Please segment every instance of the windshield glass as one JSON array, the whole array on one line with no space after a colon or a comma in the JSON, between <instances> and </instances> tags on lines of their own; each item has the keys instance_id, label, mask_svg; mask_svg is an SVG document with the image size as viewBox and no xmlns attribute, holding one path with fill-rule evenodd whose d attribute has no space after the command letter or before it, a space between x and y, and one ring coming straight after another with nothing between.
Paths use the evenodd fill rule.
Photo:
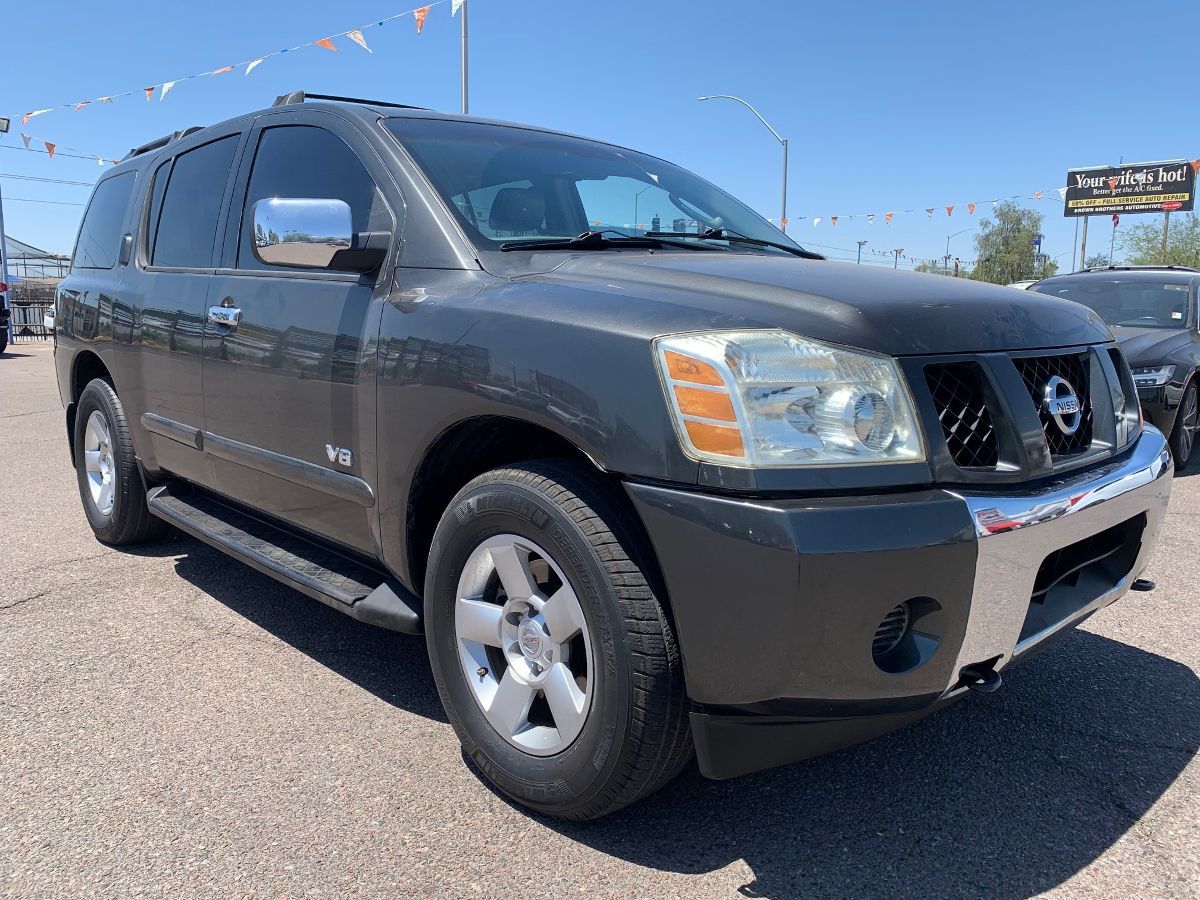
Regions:
<instances>
[{"instance_id":1,"label":"windshield glass","mask_svg":"<svg viewBox=\"0 0 1200 900\"><path fill-rule=\"evenodd\" d=\"M704 180L676 166L653 157L606 144L529 129L478 123L405 117L386 120L385 125L413 157L480 249L494 250L521 242L573 237L595 229L635 236L648 232L698 234L709 229L725 229L747 237L793 245L784 234L740 202ZM739 243L738 248L759 251Z\"/></svg>"},{"instance_id":2,"label":"windshield glass","mask_svg":"<svg viewBox=\"0 0 1200 900\"><path fill-rule=\"evenodd\" d=\"M1034 286L1033 290L1086 305L1096 311L1107 325L1162 328L1183 328L1189 320L1189 286L1185 283L1170 283L1147 280L1127 280L1096 278L1087 278L1074 281L1042 283Z\"/></svg>"}]
</instances>

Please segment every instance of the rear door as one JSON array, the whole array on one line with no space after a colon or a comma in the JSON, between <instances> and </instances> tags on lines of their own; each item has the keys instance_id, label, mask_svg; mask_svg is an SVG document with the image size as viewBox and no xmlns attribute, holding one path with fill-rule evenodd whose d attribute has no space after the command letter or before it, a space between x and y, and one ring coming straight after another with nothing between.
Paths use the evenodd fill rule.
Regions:
<instances>
[{"instance_id":1,"label":"rear door","mask_svg":"<svg viewBox=\"0 0 1200 900\"><path fill-rule=\"evenodd\" d=\"M383 166L355 126L337 116L313 111L265 115L251 133L231 207L222 267L214 277L204 341L205 439L217 490L248 505L357 550L373 551L375 405L374 348L388 263L370 275L264 263L254 251L268 236L255 234L253 211L257 201L270 199L339 200L349 205L355 234L373 232L392 240L400 200Z\"/></svg>"},{"instance_id":2,"label":"rear door","mask_svg":"<svg viewBox=\"0 0 1200 900\"><path fill-rule=\"evenodd\" d=\"M206 136L206 141L156 164L142 214L138 251L140 277L130 279L130 301L140 312L140 326L136 331L144 404L139 424L146 429L154 452L146 462L151 469L178 475L203 485L212 485L212 471L203 453L200 434L205 424L202 386L203 328L224 213L243 134L237 130Z\"/></svg>"}]
</instances>

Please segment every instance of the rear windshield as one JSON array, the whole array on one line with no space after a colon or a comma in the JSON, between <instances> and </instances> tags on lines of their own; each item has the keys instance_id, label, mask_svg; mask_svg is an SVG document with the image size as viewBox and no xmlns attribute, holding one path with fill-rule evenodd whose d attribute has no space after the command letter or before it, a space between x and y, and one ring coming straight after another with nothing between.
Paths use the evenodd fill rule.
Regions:
<instances>
[{"instance_id":1,"label":"rear windshield","mask_svg":"<svg viewBox=\"0 0 1200 900\"><path fill-rule=\"evenodd\" d=\"M1185 283L1147 280L1126 280L1099 277L1063 282L1044 282L1034 286L1032 290L1080 303L1093 309L1108 325L1119 326L1163 328L1183 328L1189 320L1189 285Z\"/></svg>"}]
</instances>

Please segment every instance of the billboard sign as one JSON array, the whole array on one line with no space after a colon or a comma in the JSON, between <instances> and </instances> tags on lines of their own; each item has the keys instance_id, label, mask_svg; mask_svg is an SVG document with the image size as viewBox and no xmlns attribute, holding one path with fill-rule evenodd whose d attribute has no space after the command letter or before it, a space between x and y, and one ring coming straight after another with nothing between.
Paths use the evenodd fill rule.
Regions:
<instances>
[{"instance_id":1,"label":"billboard sign","mask_svg":"<svg viewBox=\"0 0 1200 900\"><path fill-rule=\"evenodd\" d=\"M1193 210L1196 170L1190 162L1182 160L1164 162L1140 163L1120 166L1069 170L1067 174L1067 188L1064 200L1064 215L1068 217Z\"/></svg>"}]
</instances>

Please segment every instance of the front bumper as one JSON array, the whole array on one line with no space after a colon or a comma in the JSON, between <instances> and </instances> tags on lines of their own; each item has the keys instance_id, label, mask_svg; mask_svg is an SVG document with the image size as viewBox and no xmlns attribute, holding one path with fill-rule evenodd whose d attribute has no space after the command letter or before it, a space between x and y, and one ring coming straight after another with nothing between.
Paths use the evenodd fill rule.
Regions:
<instances>
[{"instance_id":1,"label":"front bumper","mask_svg":"<svg viewBox=\"0 0 1200 900\"><path fill-rule=\"evenodd\" d=\"M702 771L712 777L727 777L811 756L868 739L924 716L965 692L962 670L971 665L999 671L1124 594L1148 561L1169 499L1172 465L1163 434L1149 426L1131 451L1101 466L1013 491L927 490L872 496L745 500L633 483L626 484L657 554L671 601L690 697L698 707L691 717ZM871 649L876 630L889 611L907 602L912 625L893 654L877 659Z\"/></svg>"}]
</instances>

